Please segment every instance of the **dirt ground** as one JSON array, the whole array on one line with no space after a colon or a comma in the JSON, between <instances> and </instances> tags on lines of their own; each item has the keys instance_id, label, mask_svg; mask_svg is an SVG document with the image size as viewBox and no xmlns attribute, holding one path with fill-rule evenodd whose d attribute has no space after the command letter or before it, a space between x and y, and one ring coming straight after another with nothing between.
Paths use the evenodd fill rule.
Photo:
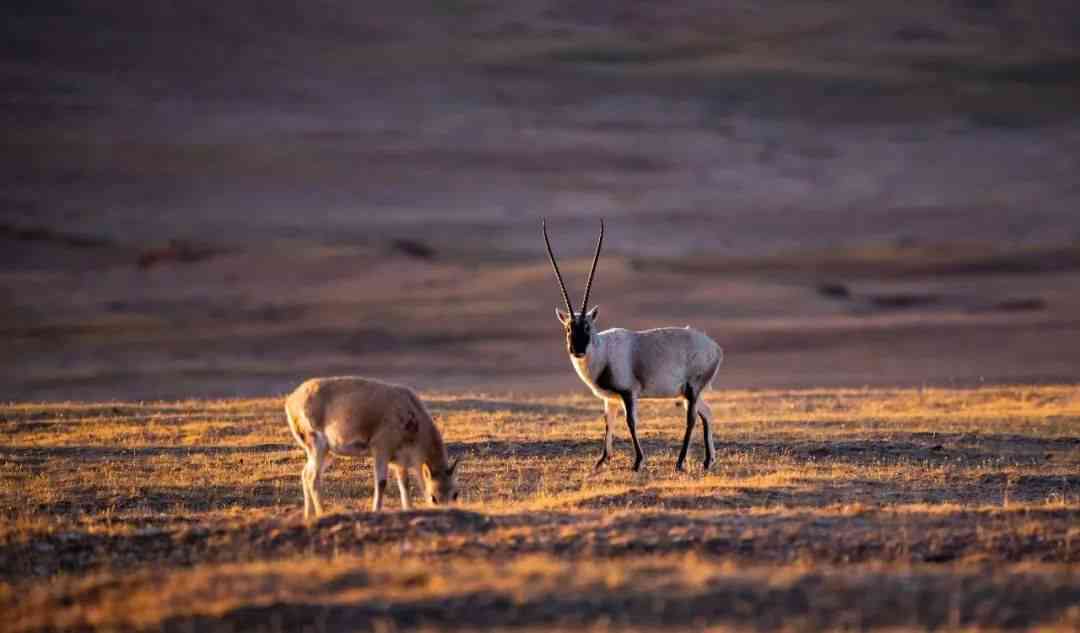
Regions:
<instances>
[{"instance_id":1,"label":"dirt ground","mask_svg":"<svg viewBox=\"0 0 1080 633\"><path fill-rule=\"evenodd\" d=\"M4 9L8 52L1 70L6 150L0 158L0 345L0 398L17 401L262 396L282 393L310 374L366 372L430 390L553 395L576 388L551 311L560 298L543 256L539 219L547 216L577 299L600 216L609 227L595 292L603 324L634 328L686 323L709 331L728 351L722 383L738 388L1076 382L1078 320L1080 127L1077 123L1080 14L1074 2L837 2L811 7L797 1L668 3L468 2L319 3L302 8L164 3L15 3Z\"/></svg>"},{"instance_id":2,"label":"dirt ground","mask_svg":"<svg viewBox=\"0 0 1080 633\"><path fill-rule=\"evenodd\" d=\"M419 627L434 630L665 630L978 629L1071 630L1080 624L1080 390L1072 386L975 389L728 391L711 394L719 461L705 474L696 463L683 475L672 470L682 426L680 412L669 405L647 405L639 429L649 461L644 473L631 473L629 444L620 428L611 466L594 472L602 426L592 398L498 399L477 395L427 398L454 456L460 457L465 502L454 508L397 512L395 495L382 515L365 512L372 491L368 459L341 459L330 469L325 490L330 514L305 525L299 479L303 456L288 435L279 400L23 405L0 407L0 512L0 598L5 630L258 630L377 631ZM700 433L696 433L691 458L701 457Z\"/></svg>"}]
</instances>

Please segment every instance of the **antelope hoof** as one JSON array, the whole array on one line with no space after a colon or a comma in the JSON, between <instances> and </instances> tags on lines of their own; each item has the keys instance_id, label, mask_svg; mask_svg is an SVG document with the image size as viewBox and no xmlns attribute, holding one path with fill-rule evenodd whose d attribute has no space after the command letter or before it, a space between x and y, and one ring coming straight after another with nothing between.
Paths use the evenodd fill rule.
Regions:
<instances>
[{"instance_id":1,"label":"antelope hoof","mask_svg":"<svg viewBox=\"0 0 1080 633\"><path fill-rule=\"evenodd\" d=\"M639 472L643 466L645 461L643 457L640 457L636 459L632 469L635 472Z\"/></svg>"},{"instance_id":2,"label":"antelope hoof","mask_svg":"<svg viewBox=\"0 0 1080 633\"><path fill-rule=\"evenodd\" d=\"M703 469L707 471L710 469L714 462L714 458L711 456L707 456L703 463Z\"/></svg>"},{"instance_id":3,"label":"antelope hoof","mask_svg":"<svg viewBox=\"0 0 1080 633\"><path fill-rule=\"evenodd\" d=\"M684 472L685 470L684 464L682 460L676 462L675 469L678 472Z\"/></svg>"},{"instance_id":4,"label":"antelope hoof","mask_svg":"<svg viewBox=\"0 0 1080 633\"><path fill-rule=\"evenodd\" d=\"M598 470L602 468L602 467L606 465L609 459L609 455L603 454L597 461L594 466L594 470Z\"/></svg>"}]
</instances>

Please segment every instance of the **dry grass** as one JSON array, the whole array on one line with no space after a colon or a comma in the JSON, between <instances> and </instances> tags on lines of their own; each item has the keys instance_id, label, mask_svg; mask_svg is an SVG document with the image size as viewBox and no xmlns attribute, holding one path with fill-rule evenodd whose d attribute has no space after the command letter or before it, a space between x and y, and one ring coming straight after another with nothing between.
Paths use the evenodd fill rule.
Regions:
<instances>
[{"instance_id":1,"label":"dry grass","mask_svg":"<svg viewBox=\"0 0 1080 633\"><path fill-rule=\"evenodd\" d=\"M972 628L1072 628L1080 624L1080 388L1064 386L939 390L736 391L712 394L719 461L710 472L673 473L682 412L665 403L643 407L642 440L650 460L645 473L631 473L627 443L620 440L612 468L592 471L602 429L596 401L582 396L540 399L486 396L427 396L454 454L462 455L467 502L459 508L373 515L363 512L372 488L367 460L338 460L326 486L333 513L309 525L299 518L301 453L290 442L277 399L208 402L11 405L0 408L0 512L0 602L9 630L391 630L395 627L445 629L669 629Z\"/></svg>"}]
</instances>

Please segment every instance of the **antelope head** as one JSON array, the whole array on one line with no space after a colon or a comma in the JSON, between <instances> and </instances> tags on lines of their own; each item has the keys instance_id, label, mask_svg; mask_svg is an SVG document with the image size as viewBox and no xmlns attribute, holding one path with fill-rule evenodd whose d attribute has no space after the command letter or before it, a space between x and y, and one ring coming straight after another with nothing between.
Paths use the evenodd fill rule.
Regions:
<instances>
[{"instance_id":1,"label":"antelope head","mask_svg":"<svg viewBox=\"0 0 1080 633\"><path fill-rule=\"evenodd\" d=\"M458 486L455 477L455 472L460 460L456 459L443 470L436 472L431 469L426 462L421 465L421 472L428 501L431 506L444 505L458 501L459 495Z\"/></svg>"},{"instance_id":2,"label":"antelope head","mask_svg":"<svg viewBox=\"0 0 1080 633\"><path fill-rule=\"evenodd\" d=\"M566 313L556 306L555 312L558 319L564 328L567 344L568 353L574 357L581 358L586 355L592 334L595 330L595 324L598 311L598 307L587 310L590 291L601 250L604 231L604 226L602 218L600 232L580 311L575 311L571 303L570 298L553 253L546 229L546 220L543 221L543 232L548 254L563 296L567 309Z\"/></svg>"}]
</instances>

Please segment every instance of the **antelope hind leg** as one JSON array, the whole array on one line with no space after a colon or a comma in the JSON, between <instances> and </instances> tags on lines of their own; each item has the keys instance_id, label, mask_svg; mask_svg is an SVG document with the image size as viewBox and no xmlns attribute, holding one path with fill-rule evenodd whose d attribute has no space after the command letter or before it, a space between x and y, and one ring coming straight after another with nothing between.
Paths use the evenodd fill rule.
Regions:
<instances>
[{"instance_id":1,"label":"antelope hind leg","mask_svg":"<svg viewBox=\"0 0 1080 633\"><path fill-rule=\"evenodd\" d=\"M681 449L675 467L677 471L684 471L684 464L696 420L698 408L697 405L698 402L692 390L688 388L686 392L686 427Z\"/></svg>"},{"instance_id":2,"label":"antelope hind leg","mask_svg":"<svg viewBox=\"0 0 1080 633\"><path fill-rule=\"evenodd\" d=\"M712 426L713 417L710 406L702 399L698 401L698 413L701 417L703 429L703 437L705 453L703 465L703 469L707 470L712 466L715 461L715 449L711 426Z\"/></svg>"}]
</instances>

